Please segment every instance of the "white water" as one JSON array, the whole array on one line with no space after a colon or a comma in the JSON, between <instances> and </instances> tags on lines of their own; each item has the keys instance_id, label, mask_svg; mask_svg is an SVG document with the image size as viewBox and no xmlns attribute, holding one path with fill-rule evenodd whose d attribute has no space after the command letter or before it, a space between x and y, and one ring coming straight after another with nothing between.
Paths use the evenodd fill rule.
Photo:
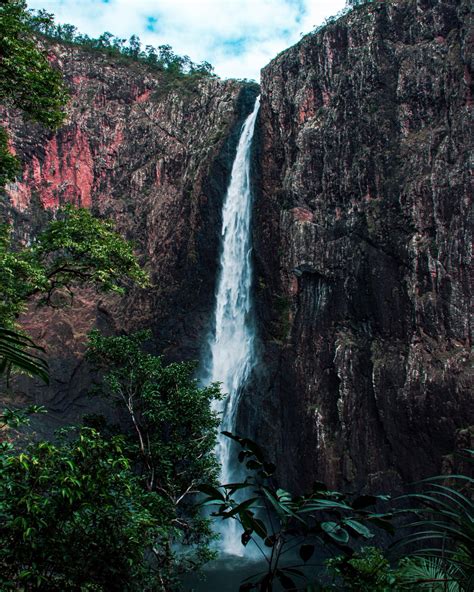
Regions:
<instances>
[{"instance_id":1,"label":"white water","mask_svg":"<svg viewBox=\"0 0 474 592\"><path fill-rule=\"evenodd\" d=\"M255 329L251 312L251 288L252 280L250 224L252 200L250 178L250 160L253 135L260 102L258 97L253 110L246 120L243 126L233 166L229 185L223 208L222 243L214 323L215 331L209 344L211 356L208 377L209 382L219 381L227 398L215 403L215 410L222 416L221 430L235 433L235 426L241 393L255 362ZM220 435L217 443L216 452L221 465L221 483L229 483L236 477L235 468L235 453L232 449L232 441L224 436ZM223 552L241 556L243 548L240 542L240 532L235 520L222 521L221 533L222 537L221 548Z\"/></svg>"}]
</instances>

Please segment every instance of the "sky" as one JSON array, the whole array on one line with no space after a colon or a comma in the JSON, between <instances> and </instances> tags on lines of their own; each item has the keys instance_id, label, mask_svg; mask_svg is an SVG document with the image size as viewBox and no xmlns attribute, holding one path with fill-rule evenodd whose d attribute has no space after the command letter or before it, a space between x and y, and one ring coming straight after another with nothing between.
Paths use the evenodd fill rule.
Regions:
<instances>
[{"instance_id":1,"label":"sky","mask_svg":"<svg viewBox=\"0 0 474 592\"><path fill-rule=\"evenodd\" d=\"M261 68L280 52L298 41L305 34L344 7L345 0L79 0L29 0L28 7L36 9L43 8L56 15L57 22L74 24L80 32L95 38L106 31L127 39L133 34L137 34L144 45L158 46L168 43L178 55L187 55L195 62L208 61L214 66L217 74L225 78L245 78L259 80Z\"/></svg>"}]
</instances>

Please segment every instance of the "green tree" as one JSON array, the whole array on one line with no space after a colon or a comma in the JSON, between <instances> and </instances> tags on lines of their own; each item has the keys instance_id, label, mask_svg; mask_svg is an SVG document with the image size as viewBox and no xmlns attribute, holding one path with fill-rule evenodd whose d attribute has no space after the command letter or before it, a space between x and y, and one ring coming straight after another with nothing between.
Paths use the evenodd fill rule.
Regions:
<instances>
[{"instance_id":1,"label":"green tree","mask_svg":"<svg viewBox=\"0 0 474 592\"><path fill-rule=\"evenodd\" d=\"M135 258L131 244L114 231L112 222L97 219L86 209L76 209L68 205L57 212L56 217L32 242L30 246L16 249L11 240L11 227L7 225L0 226L0 328L0 372L4 373L15 367L36 374L30 364L41 364L33 352L34 344L25 337L17 336L17 344L13 343L15 336L6 333L18 330L16 320L33 296L41 296L44 302L50 304L58 293L71 297L76 287L86 284L93 286L99 291L123 293L126 287L132 283L143 287L148 284L148 277ZM29 365L22 364L17 356L24 356Z\"/></svg>"},{"instance_id":2,"label":"green tree","mask_svg":"<svg viewBox=\"0 0 474 592\"><path fill-rule=\"evenodd\" d=\"M132 35L129 40L128 49L128 54L133 58L138 60L141 55L141 43L139 37L136 35Z\"/></svg>"},{"instance_id":3,"label":"green tree","mask_svg":"<svg viewBox=\"0 0 474 592\"><path fill-rule=\"evenodd\" d=\"M168 78L167 82L173 84L185 80L198 80L202 78L214 76L213 68L207 61L195 65L187 55L183 57L175 54L170 45L163 45L157 48L147 45L143 51L138 35L132 35L129 40L118 38L107 31L97 38L92 38L87 35L80 34L73 25L61 25L55 23L54 15L44 10L35 11L31 10L29 17L29 26L36 32L49 38L82 46L90 50L106 51L110 55L122 56L135 61L143 62L159 71Z\"/></svg>"},{"instance_id":4,"label":"green tree","mask_svg":"<svg viewBox=\"0 0 474 592\"><path fill-rule=\"evenodd\" d=\"M221 397L218 384L201 388L193 376L196 365L188 363L164 364L162 358L144 352L140 344L151 335L145 332L131 336L105 337L96 331L92 331L87 356L105 370L100 392L110 398L127 411L134 435L132 449L136 465L140 472L146 490L157 493L168 507L172 520L163 526L162 535L154 547L154 554L162 576L169 589L177 574L197 567L211 556L208 545L212 537L209 521L202 516L194 501L198 483L214 483L218 474L218 466L213 453L219 419L211 410L212 401ZM173 551L182 544L188 549L180 554Z\"/></svg>"},{"instance_id":5,"label":"green tree","mask_svg":"<svg viewBox=\"0 0 474 592\"><path fill-rule=\"evenodd\" d=\"M8 108L19 109L28 117L53 129L61 124L65 116L64 110L68 97L60 72L51 67L44 52L39 50L33 32L30 27L30 15L26 10L26 3L22 0L3 0L0 5L0 105ZM4 317L16 315L15 309L6 315L4 302L0 302L0 375L16 367L45 379L47 375L47 369L42 361L33 352L36 347L30 340L7 327ZM0 189L20 172L19 162L10 150L8 134L4 128L0 126ZM6 227L0 227L0 263L5 263L4 255L8 241L8 232ZM46 27L51 16L43 11L36 19ZM10 270L0 268L1 287Z\"/></svg>"},{"instance_id":6,"label":"green tree","mask_svg":"<svg viewBox=\"0 0 474 592\"><path fill-rule=\"evenodd\" d=\"M397 573L390 568L390 564L381 550L375 547L364 547L350 557L343 555L330 559L326 563L327 568L329 573L339 581L332 589L341 590L341 588L349 592L389 592L399 589L400 583L398 582Z\"/></svg>"},{"instance_id":7,"label":"green tree","mask_svg":"<svg viewBox=\"0 0 474 592\"><path fill-rule=\"evenodd\" d=\"M0 105L21 110L28 118L54 129L63 122L68 95L62 80L62 74L50 65L46 56L38 47L34 34L29 25L31 17L26 10L26 3L22 0L9 0L0 2ZM9 149L6 132L2 129L0 136L0 186L12 180L18 172L19 168Z\"/></svg>"},{"instance_id":8,"label":"green tree","mask_svg":"<svg viewBox=\"0 0 474 592\"><path fill-rule=\"evenodd\" d=\"M153 577L144 557L155 540L159 523L166 510L157 494L145 492L130 469L130 463L124 452L125 444L123 438L117 437L106 440L93 429L83 427L74 438L69 431L58 443L41 442L30 444L24 452L14 451L11 445L3 444L0 456L0 589L5 590L33 590L49 592L79 591L112 592L152 590Z\"/></svg>"}]
</instances>

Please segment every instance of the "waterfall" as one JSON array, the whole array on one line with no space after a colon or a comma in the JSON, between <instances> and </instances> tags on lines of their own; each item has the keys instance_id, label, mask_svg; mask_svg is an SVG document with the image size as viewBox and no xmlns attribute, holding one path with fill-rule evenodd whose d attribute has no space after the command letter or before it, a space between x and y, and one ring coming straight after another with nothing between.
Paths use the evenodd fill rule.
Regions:
<instances>
[{"instance_id":1,"label":"waterfall","mask_svg":"<svg viewBox=\"0 0 474 592\"><path fill-rule=\"evenodd\" d=\"M251 293L252 276L251 253L251 217L252 199L250 177L250 165L251 147L260 101L258 96L252 113L248 116L242 128L223 209L221 257L216 297L214 324L215 330L209 342L210 364L208 375L209 382L221 382L226 398L215 403L214 409L221 415L221 430L234 432L241 393L255 362L255 329L251 312ZM216 453L221 466L221 481L228 484L235 476L234 461L231 440L219 434ZM235 520L227 520L222 523L222 550L227 553L242 555L239 532Z\"/></svg>"}]
</instances>

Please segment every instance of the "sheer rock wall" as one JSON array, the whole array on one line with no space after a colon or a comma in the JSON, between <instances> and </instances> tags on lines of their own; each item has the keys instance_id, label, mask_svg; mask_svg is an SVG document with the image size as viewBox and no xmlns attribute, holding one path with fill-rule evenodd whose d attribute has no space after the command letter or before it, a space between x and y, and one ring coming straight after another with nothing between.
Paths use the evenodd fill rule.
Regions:
<instances>
[{"instance_id":1,"label":"sheer rock wall","mask_svg":"<svg viewBox=\"0 0 474 592\"><path fill-rule=\"evenodd\" d=\"M23 163L22 177L7 188L8 199L3 201L3 209L14 222L17 237L23 241L39 230L61 204L68 202L90 208L96 213L116 221L118 230L135 243L139 254L152 276L153 289L133 292L123 299L99 295L90 290L77 290L72 308L53 310L32 306L26 320L34 336L47 347L52 379L50 387L37 386L32 390L30 382L21 384L25 400L32 397L50 408L50 414L41 419L42 425L66 422L101 407L97 401L87 397L90 371L82 357L86 333L95 325L109 332L150 328L153 332L155 349L171 359L198 359L203 336L211 318L220 234L221 209L242 122L252 108L256 94L256 85L213 79L174 81L136 62L72 46L52 45L49 59L62 70L72 95L66 123L54 134L11 113L6 120L13 139L13 148Z\"/></svg>"},{"instance_id":2,"label":"sheer rock wall","mask_svg":"<svg viewBox=\"0 0 474 592\"><path fill-rule=\"evenodd\" d=\"M472 376L469 369L470 346L471 238L469 174L472 34L468 2L451 0L400 0L370 4L358 9L280 54L263 70L258 191L254 224L257 302L262 325L263 353L267 373L260 377L259 395L247 397L241 421L258 422L259 412L266 416L257 429L260 437L278 449L283 476L306 487L316 478L347 487L366 486L370 489L394 487L450 467L455 447L468 445L468 426L473 424Z\"/></svg>"}]
</instances>

